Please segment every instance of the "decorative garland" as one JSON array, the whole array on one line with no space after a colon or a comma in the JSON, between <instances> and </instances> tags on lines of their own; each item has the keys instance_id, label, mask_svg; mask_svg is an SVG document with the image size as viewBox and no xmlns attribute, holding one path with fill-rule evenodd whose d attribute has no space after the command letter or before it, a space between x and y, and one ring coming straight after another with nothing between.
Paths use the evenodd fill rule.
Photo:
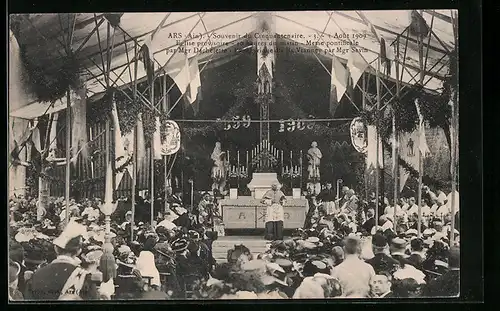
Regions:
<instances>
[{"instance_id":1,"label":"decorative garland","mask_svg":"<svg viewBox=\"0 0 500 311\"><path fill-rule=\"evenodd\" d=\"M407 172L410 176L414 178L418 178L419 176L419 172L413 168L410 164L400 157L398 157L398 165ZM427 180L427 184L432 184L436 185L441 184L441 182L432 177L427 175L425 175L421 176ZM382 140L383 147L387 150L392 150L392 144L386 140Z\"/></svg>"},{"instance_id":2,"label":"decorative garland","mask_svg":"<svg viewBox=\"0 0 500 311\"><path fill-rule=\"evenodd\" d=\"M81 84L81 68L83 68L81 61L71 50L66 52L67 54L63 56L59 55L52 60L45 58L41 63L39 53L28 53L27 46L20 45L20 54L22 63L24 68L22 76L22 81L28 92L32 94L38 102L48 102L53 103L65 96L68 90L73 89L77 89ZM54 66L54 63L58 63L62 61L62 65Z\"/></svg>"},{"instance_id":3,"label":"decorative garland","mask_svg":"<svg viewBox=\"0 0 500 311\"><path fill-rule=\"evenodd\" d=\"M375 125L378 118L380 133L383 137L389 137L392 133L392 120L391 115L394 108L396 120L396 131L411 133L417 128L419 120L414 101L416 97L419 98L419 104L422 115L430 127L440 127L444 129L449 128L449 122L451 115L451 108L448 104L449 98L449 93L445 88L442 94L438 96L423 92L422 88L418 87L417 89L413 89L398 102L393 100L393 106L381 112L377 115L377 110L373 107L360 112L360 116L366 125ZM388 101L380 104L384 106Z\"/></svg>"}]
</instances>

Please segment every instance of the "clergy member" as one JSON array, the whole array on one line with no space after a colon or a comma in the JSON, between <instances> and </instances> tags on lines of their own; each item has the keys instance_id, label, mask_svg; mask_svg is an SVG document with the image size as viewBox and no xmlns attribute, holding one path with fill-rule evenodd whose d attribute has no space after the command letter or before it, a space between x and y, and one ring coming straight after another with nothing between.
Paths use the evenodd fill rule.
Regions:
<instances>
[{"instance_id":1,"label":"clergy member","mask_svg":"<svg viewBox=\"0 0 500 311\"><path fill-rule=\"evenodd\" d=\"M266 225L265 224L266 231L265 238L268 240L283 240L283 230L284 212L283 205L286 200L284 193L279 189L277 183L273 183L272 189L266 192L262 199L261 203L267 205L266 215L265 219Z\"/></svg>"}]
</instances>

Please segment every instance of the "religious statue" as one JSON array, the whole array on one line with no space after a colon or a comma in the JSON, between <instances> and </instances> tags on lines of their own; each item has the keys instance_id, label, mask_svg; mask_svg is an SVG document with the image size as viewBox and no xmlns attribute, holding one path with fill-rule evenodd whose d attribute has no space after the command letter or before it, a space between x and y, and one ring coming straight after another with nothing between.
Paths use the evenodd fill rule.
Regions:
<instances>
[{"instance_id":1,"label":"religious statue","mask_svg":"<svg viewBox=\"0 0 500 311\"><path fill-rule=\"evenodd\" d=\"M221 149L221 142L216 142L214 149L211 155L211 159L213 160L214 164L212 171L212 175L213 183L212 188L213 190L217 189L221 193L223 193L226 185L226 177L227 173L226 162L226 157L225 153Z\"/></svg>"},{"instance_id":2,"label":"religious statue","mask_svg":"<svg viewBox=\"0 0 500 311\"><path fill-rule=\"evenodd\" d=\"M277 183L273 183L272 189L266 192L263 197L261 203L267 205L265 220L265 226L266 230L265 237L268 240L283 240L283 233L284 211L283 206L286 202L286 198L283 192L279 188Z\"/></svg>"},{"instance_id":3,"label":"religious statue","mask_svg":"<svg viewBox=\"0 0 500 311\"><path fill-rule=\"evenodd\" d=\"M315 141L313 141L310 148L307 153L308 162L308 176L309 180L308 187L310 187L315 195L319 194L321 190L320 177L320 165L322 154Z\"/></svg>"}]
</instances>

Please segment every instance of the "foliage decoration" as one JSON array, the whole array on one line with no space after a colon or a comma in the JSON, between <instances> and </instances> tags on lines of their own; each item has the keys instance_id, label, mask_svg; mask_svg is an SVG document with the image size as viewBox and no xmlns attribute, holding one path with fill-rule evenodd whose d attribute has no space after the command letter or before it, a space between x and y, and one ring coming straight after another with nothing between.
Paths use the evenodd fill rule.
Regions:
<instances>
[{"instance_id":1,"label":"foliage decoration","mask_svg":"<svg viewBox=\"0 0 500 311\"><path fill-rule=\"evenodd\" d=\"M400 157L398 157L398 164L400 167L400 169L404 169L412 178L418 178L419 176L419 172L413 168L410 164ZM440 185L442 182L432 177L427 175L423 175L422 178L425 179L425 183L428 184L436 185ZM392 150L392 145L389 141L383 140L382 143L384 147L384 149L388 150Z\"/></svg>"},{"instance_id":2,"label":"foliage decoration","mask_svg":"<svg viewBox=\"0 0 500 311\"><path fill-rule=\"evenodd\" d=\"M30 94L34 96L37 101L42 102L48 102L53 103L65 96L68 90L76 90L81 84L81 74L83 66L80 59L71 50L67 51L65 55L60 55L52 61L46 59L42 62L37 59L38 53L28 53L26 46L20 45L20 51L21 59L24 69L22 75L22 82ZM61 65L54 65L54 63L62 63Z\"/></svg>"},{"instance_id":3,"label":"foliage decoration","mask_svg":"<svg viewBox=\"0 0 500 311\"><path fill-rule=\"evenodd\" d=\"M379 120L379 129L381 136L387 139L392 133L392 108L395 112L396 122L396 131L410 133L417 129L419 120L415 105L415 99L418 98L421 112L425 120L430 127L440 127L447 131L449 125L451 114L451 108L448 104L449 98L449 92L445 91L440 95L434 95L424 92L420 86L409 91L398 101L393 101L391 104L386 101L380 104L382 107L387 104L392 105L384 111L381 111L377 116L377 110L373 107L360 112L360 116L366 125L375 125Z\"/></svg>"}]
</instances>

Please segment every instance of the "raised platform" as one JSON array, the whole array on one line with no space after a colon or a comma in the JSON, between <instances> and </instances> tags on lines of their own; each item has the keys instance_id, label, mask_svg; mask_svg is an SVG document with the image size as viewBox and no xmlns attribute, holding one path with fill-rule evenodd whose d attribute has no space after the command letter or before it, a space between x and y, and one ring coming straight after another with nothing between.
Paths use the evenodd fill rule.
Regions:
<instances>
[{"instance_id":1,"label":"raised platform","mask_svg":"<svg viewBox=\"0 0 500 311\"><path fill-rule=\"evenodd\" d=\"M248 196L232 199L224 199L220 201L221 205L221 211L224 225L226 229L265 229L265 224L266 206L260 203L261 200ZM294 229L303 227L308 207L308 203L306 199L295 199L291 197L287 197L287 202L284 208L284 229Z\"/></svg>"}]
</instances>

